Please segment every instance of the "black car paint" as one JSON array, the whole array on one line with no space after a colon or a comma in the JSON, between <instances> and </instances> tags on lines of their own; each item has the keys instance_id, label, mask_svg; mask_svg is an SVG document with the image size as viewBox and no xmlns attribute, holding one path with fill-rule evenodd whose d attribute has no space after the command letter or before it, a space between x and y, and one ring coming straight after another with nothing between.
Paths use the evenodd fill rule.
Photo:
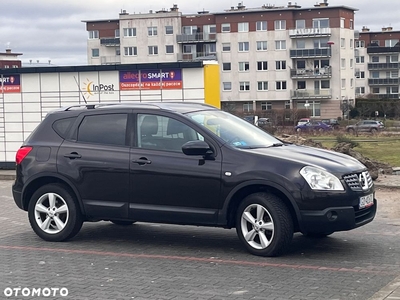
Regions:
<instances>
[{"instance_id":1,"label":"black car paint","mask_svg":"<svg viewBox=\"0 0 400 300\"><path fill-rule=\"evenodd\" d=\"M183 153L175 153L135 148L134 121L138 113L154 113L154 109L144 107L136 110L122 109L129 114L132 130L127 139L127 147L120 147L77 143L75 137L76 131L71 130L65 140L52 130L50 125L63 114L70 116L78 116L71 128L76 128L83 115L101 113L96 111L72 112L58 112L51 114L39 125L42 130L34 132L23 145L34 147L32 151L17 169L17 179L13 187L13 195L18 207L27 210L32 191L39 182L58 181L64 182L74 193L87 220L115 219L228 227L234 226L231 216L237 204L237 197L247 190L255 191L266 190L281 196L289 205L296 223L296 230L304 232L348 230L372 221L376 211L376 200L364 219L357 223L354 216L358 209L359 197L374 193L374 188L359 192L352 191L341 179L345 191L313 191L298 171L306 165L318 166L341 178L348 173L354 173L367 170L358 161L342 154L314 148L286 144L275 147L252 149L239 149L228 145L197 124L191 121L182 114L161 108L156 113L173 117L191 126L203 135L213 151L214 155L205 157L199 156L188 156ZM337 218L329 218L332 212L336 214ZM138 159L148 163L137 163Z\"/></svg>"}]
</instances>

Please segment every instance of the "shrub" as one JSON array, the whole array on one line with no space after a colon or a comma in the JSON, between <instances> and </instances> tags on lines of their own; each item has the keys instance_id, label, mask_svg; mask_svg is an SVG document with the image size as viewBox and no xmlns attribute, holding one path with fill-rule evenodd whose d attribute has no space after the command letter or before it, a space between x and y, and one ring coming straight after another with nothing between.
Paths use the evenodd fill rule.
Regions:
<instances>
[{"instance_id":1,"label":"shrub","mask_svg":"<svg viewBox=\"0 0 400 300\"><path fill-rule=\"evenodd\" d=\"M337 135L336 139L336 143L338 144L343 143L347 143L351 145L351 148L355 148L355 147L359 146L359 143L346 136L342 135Z\"/></svg>"}]
</instances>

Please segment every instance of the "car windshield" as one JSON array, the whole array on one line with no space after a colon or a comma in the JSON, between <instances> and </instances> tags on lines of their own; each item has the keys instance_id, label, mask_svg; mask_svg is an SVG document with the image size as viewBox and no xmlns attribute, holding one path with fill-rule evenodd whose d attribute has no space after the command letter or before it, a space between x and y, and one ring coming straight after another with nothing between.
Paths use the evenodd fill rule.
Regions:
<instances>
[{"instance_id":1,"label":"car windshield","mask_svg":"<svg viewBox=\"0 0 400 300\"><path fill-rule=\"evenodd\" d=\"M253 148L268 147L282 145L281 141L270 135L266 132L244 120L229 113L221 111L212 110L208 111L199 111L186 114L190 119L203 126L227 143L238 148Z\"/></svg>"}]
</instances>

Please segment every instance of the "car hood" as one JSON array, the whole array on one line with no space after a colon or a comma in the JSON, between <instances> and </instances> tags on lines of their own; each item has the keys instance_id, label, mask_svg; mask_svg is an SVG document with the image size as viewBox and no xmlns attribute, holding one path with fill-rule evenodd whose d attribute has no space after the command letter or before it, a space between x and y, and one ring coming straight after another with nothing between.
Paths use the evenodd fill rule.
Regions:
<instances>
[{"instance_id":1,"label":"car hood","mask_svg":"<svg viewBox=\"0 0 400 300\"><path fill-rule=\"evenodd\" d=\"M291 145L284 144L286 145L266 148L244 149L244 151L255 154L292 162L304 166L309 165L323 168L330 172L344 174L363 170L367 168L356 159L348 155L328 150L305 146Z\"/></svg>"}]
</instances>

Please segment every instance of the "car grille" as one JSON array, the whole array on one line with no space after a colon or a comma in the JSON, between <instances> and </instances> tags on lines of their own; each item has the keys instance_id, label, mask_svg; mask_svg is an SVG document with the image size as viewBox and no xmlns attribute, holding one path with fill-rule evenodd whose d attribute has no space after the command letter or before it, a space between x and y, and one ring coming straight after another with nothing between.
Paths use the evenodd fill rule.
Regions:
<instances>
[{"instance_id":1,"label":"car grille","mask_svg":"<svg viewBox=\"0 0 400 300\"><path fill-rule=\"evenodd\" d=\"M359 191L366 190L372 187L373 183L372 179L368 171L363 171L365 172L355 173L343 176L343 178L348 186L354 191Z\"/></svg>"}]
</instances>

